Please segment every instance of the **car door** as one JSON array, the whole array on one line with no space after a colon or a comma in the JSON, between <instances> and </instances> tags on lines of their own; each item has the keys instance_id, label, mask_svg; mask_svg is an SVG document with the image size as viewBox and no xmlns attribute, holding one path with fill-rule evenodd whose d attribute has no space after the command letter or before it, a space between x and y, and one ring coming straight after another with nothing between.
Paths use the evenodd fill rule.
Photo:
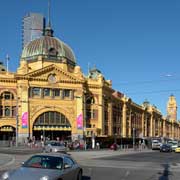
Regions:
<instances>
[{"instance_id":1,"label":"car door","mask_svg":"<svg viewBox=\"0 0 180 180\"><path fill-rule=\"evenodd\" d=\"M77 179L76 170L77 166L76 168L74 161L69 157L64 157L64 161L63 176L63 180L68 180L72 179L70 180L75 180Z\"/></svg>"}]
</instances>

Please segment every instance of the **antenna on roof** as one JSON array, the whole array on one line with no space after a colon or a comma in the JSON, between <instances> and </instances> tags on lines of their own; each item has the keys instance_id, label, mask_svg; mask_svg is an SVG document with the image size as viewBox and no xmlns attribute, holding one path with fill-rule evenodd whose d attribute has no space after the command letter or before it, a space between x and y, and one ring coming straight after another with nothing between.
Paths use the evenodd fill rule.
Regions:
<instances>
[{"instance_id":1,"label":"antenna on roof","mask_svg":"<svg viewBox=\"0 0 180 180\"><path fill-rule=\"evenodd\" d=\"M50 0L48 0L48 23L45 29L45 36L51 36L52 38L53 34L53 31L51 27L50 16Z\"/></svg>"},{"instance_id":2,"label":"antenna on roof","mask_svg":"<svg viewBox=\"0 0 180 180\"><path fill-rule=\"evenodd\" d=\"M88 61L88 76L90 72L90 63Z\"/></svg>"},{"instance_id":3,"label":"antenna on roof","mask_svg":"<svg viewBox=\"0 0 180 180\"><path fill-rule=\"evenodd\" d=\"M48 0L48 27L51 27L50 16L50 0Z\"/></svg>"},{"instance_id":4,"label":"antenna on roof","mask_svg":"<svg viewBox=\"0 0 180 180\"><path fill-rule=\"evenodd\" d=\"M8 71L9 60L10 58L8 54L6 56L6 64L7 68L6 66L7 70L7 74L9 70Z\"/></svg>"}]
</instances>

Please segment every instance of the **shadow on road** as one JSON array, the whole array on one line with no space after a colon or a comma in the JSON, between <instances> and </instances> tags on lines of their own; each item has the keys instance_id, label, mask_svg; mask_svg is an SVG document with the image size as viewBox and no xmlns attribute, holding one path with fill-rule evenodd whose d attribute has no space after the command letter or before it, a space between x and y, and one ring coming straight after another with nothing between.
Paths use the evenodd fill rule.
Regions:
<instances>
[{"instance_id":1,"label":"shadow on road","mask_svg":"<svg viewBox=\"0 0 180 180\"><path fill-rule=\"evenodd\" d=\"M91 180L91 177L87 176L83 176L82 180Z\"/></svg>"},{"instance_id":2,"label":"shadow on road","mask_svg":"<svg viewBox=\"0 0 180 180\"><path fill-rule=\"evenodd\" d=\"M164 167L164 171L162 173L158 173L161 174L161 175L158 180L170 180L169 175L173 175L172 174L169 170L169 164L163 164L162 166Z\"/></svg>"}]
</instances>

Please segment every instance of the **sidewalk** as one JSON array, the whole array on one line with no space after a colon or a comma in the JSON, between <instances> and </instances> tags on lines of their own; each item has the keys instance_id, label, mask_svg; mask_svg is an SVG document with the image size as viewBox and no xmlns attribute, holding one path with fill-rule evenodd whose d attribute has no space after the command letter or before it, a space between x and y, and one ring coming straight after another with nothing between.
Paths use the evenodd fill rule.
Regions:
<instances>
[{"instance_id":1,"label":"sidewalk","mask_svg":"<svg viewBox=\"0 0 180 180\"><path fill-rule=\"evenodd\" d=\"M23 154L21 155L30 154L38 153L42 152L42 148L34 148L36 147L31 148L26 146L20 146L18 147L15 146L11 147L0 147L0 153L5 154Z\"/></svg>"}]
</instances>

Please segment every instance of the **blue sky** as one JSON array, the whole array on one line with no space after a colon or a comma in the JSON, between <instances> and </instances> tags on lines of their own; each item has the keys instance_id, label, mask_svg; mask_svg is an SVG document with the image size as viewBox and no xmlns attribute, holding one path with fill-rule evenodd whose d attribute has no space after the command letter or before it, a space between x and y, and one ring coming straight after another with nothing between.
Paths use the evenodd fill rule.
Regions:
<instances>
[{"instance_id":1,"label":"blue sky","mask_svg":"<svg viewBox=\"0 0 180 180\"><path fill-rule=\"evenodd\" d=\"M51 18L52 26L55 32L54 35L68 44L73 50L77 58L77 62L81 67L84 73L87 74L89 62L91 68L95 66L104 74L106 79L112 80L113 84L113 88L127 95L136 103L141 104L146 99L152 104L158 107L162 114L166 116L166 106L168 98L171 94L175 95L178 104L180 104L180 72L179 68L180 54L180 1L176 0L84 0L52 0L51 7ZM0 32L0 60L5 61L5 57L7 53L10 55L9 69L15 72L19 64L19 59L22 50L21 47L22 42L21 35L22 17L29 12L34 12L41 13L47 17L47 0L2 0L0 7L0 17L1 21Z\"/></svg>"}]
</instances>

